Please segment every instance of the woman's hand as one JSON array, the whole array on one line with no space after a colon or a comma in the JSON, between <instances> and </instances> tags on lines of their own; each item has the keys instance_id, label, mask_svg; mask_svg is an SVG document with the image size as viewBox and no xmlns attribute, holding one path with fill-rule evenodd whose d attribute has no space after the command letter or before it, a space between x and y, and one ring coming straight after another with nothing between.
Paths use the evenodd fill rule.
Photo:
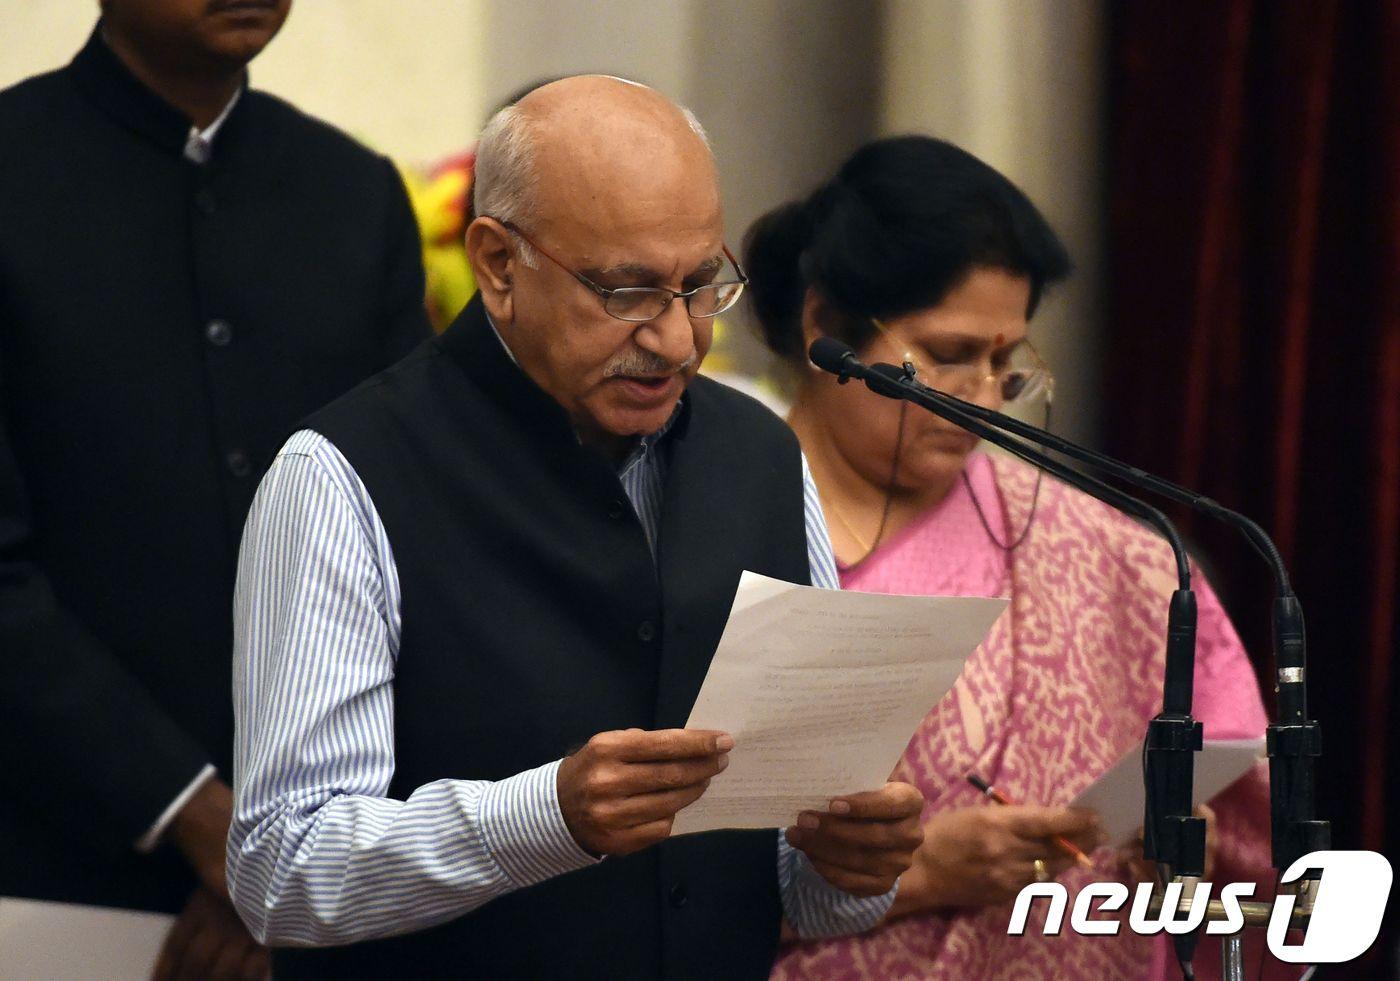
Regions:
<instances>
[{"instance_id":1,"label":"woman's hand","mask_svg":"<svg viewBox=\"0 0 1400 981\"><path fill-rule=\"evenodd\" d=\"M1058 875L1075 861L1049 839L1060 834L1088 853L1101 843L1102 836L1095 813L1079 809L1019 805L1011 806L974 806L935 814L924 827L924 843L915 853L913 866L902 876L890 918L921 911L1000 904L1012 898L1026 885L1036 880L1035 860L1043 860L1050 879Z\"/></svg>"}]
</instances>

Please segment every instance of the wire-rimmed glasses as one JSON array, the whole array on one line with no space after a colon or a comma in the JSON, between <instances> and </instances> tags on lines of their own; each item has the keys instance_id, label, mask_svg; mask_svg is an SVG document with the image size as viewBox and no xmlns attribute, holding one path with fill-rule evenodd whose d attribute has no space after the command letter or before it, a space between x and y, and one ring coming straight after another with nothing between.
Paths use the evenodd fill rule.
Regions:
<instances>
[{"instance_id":1,"label":"wire-rimmed glasses","mask_svg":"<svg viewBox=\"0 0 1400 981\"><path fill-rule=\"evenodd\" d=\"M1054 381L1052 372L1026 337L1006 353L1006 361L999 365L986 356L955 362L938 361L930 357L917 358L909 352L912 347L907 338L878 319L871 317L871 322L883 333L897 344L920 372L920 380L931 387L951 395L962 396L979 391L982 385L990 383L996 386L1002 401L1006 406L1024 405L1043 394L1047 402L1052 401Z\"/></svg>"},{"instance_id":2,"label":"wire-rimmed glasses","mask_svg":"<svg viewBox=\"0 0 1400 981\"><path fill-rule=\"evenodd\" d=\"M609 288L601 286L563 263L541 247L513 223L502 221L502 225L598 296L606 313L619 320L637 323L649 321L659 317L677 297L683 300L690 317L700 319L712 318L730 309L737 302L749 280L727 246L722 245L723 253L734 268L737 279L701 285L687 291L676 291L662 287L631 287Z\"/></svg>"}]
</instances>

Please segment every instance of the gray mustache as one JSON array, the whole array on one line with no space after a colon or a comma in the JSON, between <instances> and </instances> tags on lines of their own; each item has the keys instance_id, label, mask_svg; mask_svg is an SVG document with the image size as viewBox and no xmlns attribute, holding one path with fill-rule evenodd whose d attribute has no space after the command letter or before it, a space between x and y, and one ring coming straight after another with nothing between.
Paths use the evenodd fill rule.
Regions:
<instances>
[{"instance_id":1,"label":"gray mustache","mask_svg":"<svg viewBox=\"0 0 1400 981\"><path fill-rule=\"evenodd\" d=\"M680 373L693 366L697 358L696 352L692 351L691 355L679 364L674 364L665 358L640 349L623 356L607 366L604 377L612 377L628 375L655 375Z\"/></svg>"}]
</instances>

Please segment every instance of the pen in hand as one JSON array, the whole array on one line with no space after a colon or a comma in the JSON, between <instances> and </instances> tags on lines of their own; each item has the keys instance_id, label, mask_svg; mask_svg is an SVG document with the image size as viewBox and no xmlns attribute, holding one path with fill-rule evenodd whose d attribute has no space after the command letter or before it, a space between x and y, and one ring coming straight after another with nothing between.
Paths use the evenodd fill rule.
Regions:
<instances>
[{"instance_id":1,"label":"pen in hand","mask_svg":"<svg viewBox=\"0 0 1400 981\"><path fill-rule=\"evenodd\" d=\"M966 780L986 797L998 804L1004 806L1010 806L1014 803L993 786L974 774L968 774ZM1051 835L1050 840L1067 854L1071 856L1082 866L1090 869L1094 867L1092 861L1077 847L1061 835Z\"/></svg>"}]
</instances>

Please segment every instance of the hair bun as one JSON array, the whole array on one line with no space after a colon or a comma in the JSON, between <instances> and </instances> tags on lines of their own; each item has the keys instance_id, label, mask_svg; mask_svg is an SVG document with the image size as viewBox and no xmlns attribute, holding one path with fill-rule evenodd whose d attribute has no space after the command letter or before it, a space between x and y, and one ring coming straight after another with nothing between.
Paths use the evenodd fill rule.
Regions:
<instances>
[{"instance_id":1,"label":"hair bun","mask_svg":"<svg viewBox=\"0 0 1400 981\"><path fill-rule=\"evenodd\" d=\"M749 229L743 241L744 264L751 280L748 292L767 345L780 356L801 358L803 346L801 315L806 289L806 281L801 268L801 258L809 242L813 225L808 202L790 201L763 215Z\"/></svg>"}]
</instances>

